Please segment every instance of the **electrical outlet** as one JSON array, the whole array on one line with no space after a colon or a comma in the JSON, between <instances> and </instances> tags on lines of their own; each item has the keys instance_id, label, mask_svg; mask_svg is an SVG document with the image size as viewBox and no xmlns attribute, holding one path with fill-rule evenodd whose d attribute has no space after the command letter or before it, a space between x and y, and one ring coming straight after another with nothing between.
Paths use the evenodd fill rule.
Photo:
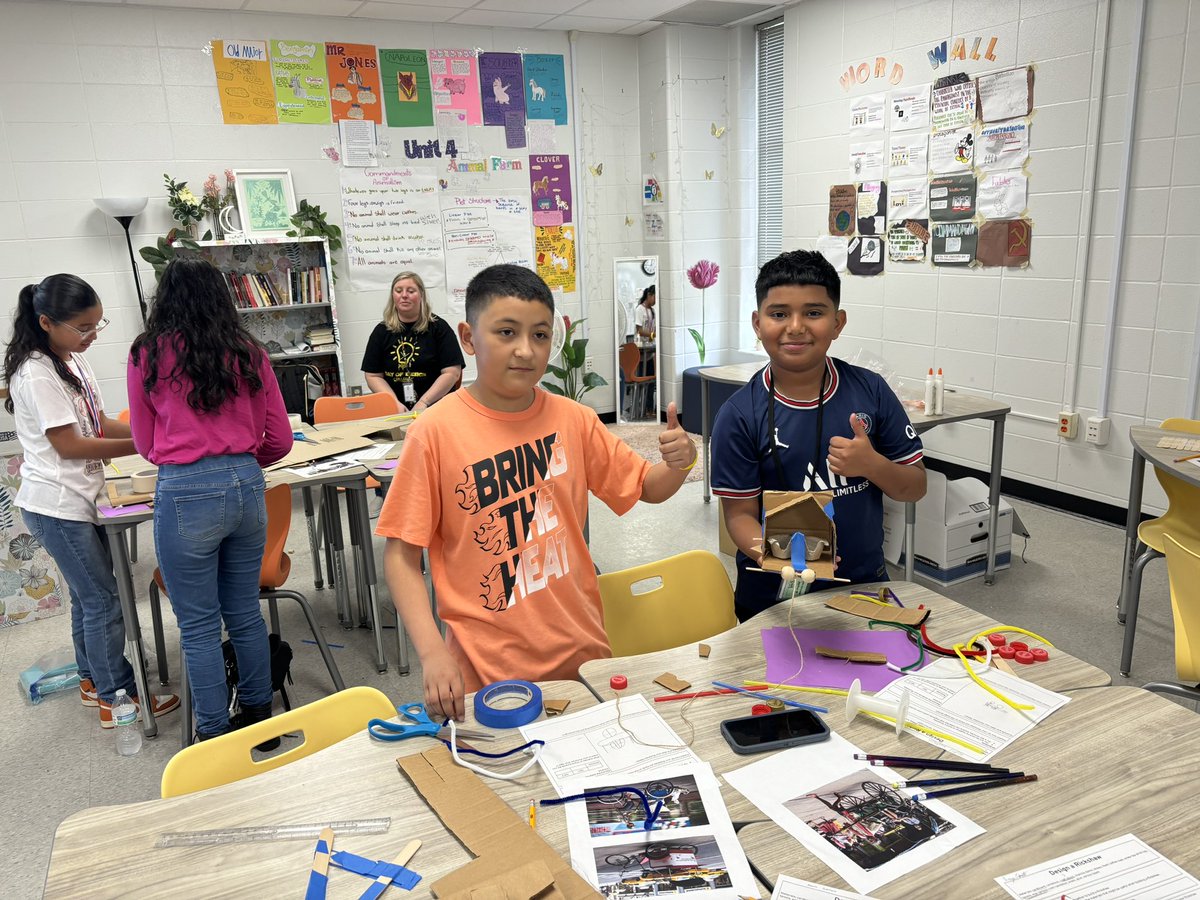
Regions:
<instances>
[{"instance_id":1,"label":"electrical outlet","mask_svg":"<svg viewBox=\"0 0 1200 900\"><path fill-rule=\"evenodd\" d=\"M590 373L594 372L594 359L591 357L586 357L585 360L584 369L585 373Z\"/></svg>"},{"instance_id":2,"label":"electrical outlet","mask_svg":"<svg viewBox=\"0 0 1200 900\"><path fill-rule=\"evenodd\" d=\"M355 397L363 395L363 389L361 385L351 385L349 391L349 395Z\"/></svg>"},{"instance_id":3,"label":"electrical outlet","mask_svg":"<svg viewBox=\"0 0 1200 900\"><path fill-rule=\"evenodd\" d=\"M1087 422L1086 442L1102 446L1107 444L1109 440L1109 436L1111 420L1106 417L1088 417Z\"/></svg>"},{"instance_id":4,"label":"electrical outlet","mask_svg":"<svg viewBox=\"0 0 1200 900\"><path fill-rule=\"evenodd\" d=\"M1075 412L1061 411L1059 417L1058 432L1060 436L1069 439L1075 439L1078 433L1079 419L1079 414Z\"/></svg>"}]
</instances>

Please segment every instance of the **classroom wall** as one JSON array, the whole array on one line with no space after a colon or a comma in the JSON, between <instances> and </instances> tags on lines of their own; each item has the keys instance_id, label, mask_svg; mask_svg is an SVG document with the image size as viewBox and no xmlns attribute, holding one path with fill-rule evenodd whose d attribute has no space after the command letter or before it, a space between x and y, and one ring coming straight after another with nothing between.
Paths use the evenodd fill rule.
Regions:
<instances>
[{"instance_id":1,"label":"classroom wall","mask_svg":"<svg viewBox=\"0 0 1200 900\"><path fill-rule=\"evenodd\" d=\"M1113 0L1106 48L1097 35L1097 10L1108 6L1091 0L961 0L914 3L897 0L809 0L786 11L784 245L810 247L826 226L828 187L847 178L849 98L890 89L885 78L844 90L838 79L850 66L882 56L906 69L903 85L923 84L952 71L982 72L1024 64L1036 65L1031 142L1028 216L1033 220L1032 266L1024 270L939 271L927 265L891 265L880 278L845 276L842 300L850 321L834 352L845 357L860 347L883 356L906 378L920 379L930 365L944 367L947 384L1011 403L1004 457L1005 474L1025 482L1123 506L1127 498L1130 458L1128 427L1191 413L1184 398L1195 333L1200 279L1200 1L1152 0L1148 4L1141 67L1124 272L1121 279L1111 398L1112 440L1106 448L1058 438L1054 419L1071 397L1072 380L1078 375L1078 410L1085 420L1097 407L1114 229L1132 33L1133 0ZM966 424L940 427L924 436L933 456L987 469L990 428ZM944 39L997 36L996 61L953 62L933 72L926 51ZM1089 115L1102 115L1094 214L1086 219ZM1147 477L1147 506L1162 510L1165 501L1154 477ZM1105 76L1103 96L1092 73L1097 56ZM1090 245L1090 263L1084 275L1080 253Z\"/></svg>"}]
</instances>

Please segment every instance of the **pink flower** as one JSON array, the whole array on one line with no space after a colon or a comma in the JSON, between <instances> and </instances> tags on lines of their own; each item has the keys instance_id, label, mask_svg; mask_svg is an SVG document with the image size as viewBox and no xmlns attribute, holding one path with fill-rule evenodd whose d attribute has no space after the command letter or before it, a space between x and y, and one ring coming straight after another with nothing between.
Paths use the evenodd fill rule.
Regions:
<instances>
[{"instance_id":1,"label":"pink flower","mask_svg":"<svg viewBox=\"0 0 1200 900\"><path fill-rule=\"evenodd\" d=\"M232 169L226 169L224 174L226 179L227 186L232 187L235 182L234 174Z\"/></svg>"},{"instance_id":2,"label":"pink flower","mask_svg":"<svg viewBox=\"0 0 1200 900\"><path fill-rule=\"evenodd\" d=\"M719 265L707 260L701 260L687 270L687 275L692 286L698 289L705 289L716 284L719 272Z\"/></svg>"},{"instance_id":3,"label":"pink flower","mask_svg":"<svg viewBox=\"0 0 1200 900\"><path fill-rule=\"evenodd\" d=\"M566 328L570 330L571 322L569 316L564 315L562 317Z\"/></svg>"},{"instance_id":4,"label":"pink flower","mask_svg":"<svg viewBox=\"0 0 1200 900\"><path fill-rule=\"evenodd\" d=\"M217 180L215 175L210 174L204 185L204 193L208 196L214 197L218 196Z\"/></svg>"}]
</instances>

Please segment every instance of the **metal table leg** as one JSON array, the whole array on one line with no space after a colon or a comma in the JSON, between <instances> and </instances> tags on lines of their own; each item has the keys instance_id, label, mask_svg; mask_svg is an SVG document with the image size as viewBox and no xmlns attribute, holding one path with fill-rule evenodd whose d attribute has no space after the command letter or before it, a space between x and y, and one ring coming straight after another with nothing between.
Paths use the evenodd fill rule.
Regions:
<instances>
[{"instance_id":1,"label":"metal table leg","mask_svg":"<svg viewBox=\"0 0 1200 900\"><path fill-rule=\"evenodd\" d=\"M130 655L143 723L143 730L146 737L155 737L159 733L153 712L153 697L148 685L133 583L127 546L121 529L106 528L123 615L127 650Z\"/></svg>"},{"instance_id":2,"label":"metal table leg","mask_svg":"<svg viewBox=\"0 0 1200 900\"><path fill-rule=\"evenodd\" d=\"M370 626L373 630L377 661L377 671L384 672L388 665L383 642L383 630L380 612L378 608L375 587L377 581L370 527L369 509L364 478L347 486L348 512L354 523L352 538L355 542L354 546L356 567L360 567L365 594L360 597L360 605L365 599ZM405 653L399 660L401 674L408 674L407 658ZM402 634L402 625L397 617L397 633Z\"/></svg>"},{"instance_id":3,"label":"metal table leg","mask_svg":"<svg viewBox=\"0 0 1200 900\"><path fill-rule=\"evenodd\" d=\"M995 580L996 553L1002 471L1003 444L1005 423L1005 415L999 415L993 419L993 425L991 455L991 473L989 481L989 528L986 546L987 555L984 584L993 584Z\"/></svg>"},{"instance_id":4,"label":"metal table leg","mask_svg":"<svg viewBox=\"0 0 1200 900\"><path fill-rule=\"evenodd\" d=\"M1123 624L1127 624L1130 602L1130 584L1132 576L1132 569L1138 541L1138 528L1140 523L1144 485L1145 459L1135 447L1132 458L1130 487L1125 535L1125 545L1122 563L1122 573L1118 598L1118 621Z\"/></svg>"},{"instance_id":5,"label":"metal table leg","mask_svg":"<svg viewBox=\"0 0 1200 900\"><path fill-rule=\"evenodd\" d=\"M907 502L903 505L905 510L904 553L904 580L911 583L914 579L915 561L915 536L916 502Z\"/></svg>"},{"instance_id":6,"label":"metal table leg","mask_svg":"<svg viewBox=\"0 0 1200 900\"><path fill-rule=\"evenodd\" d=\"M349 600L346 563L340 512L336 487L323 486L322 517L333 564L330 574L335 589L339 619L344 629L355 628Z\"/></svg>"},{"instance_id":7,"label":"metal table leg","mask_svg":"<svg viewBox=\"0 0 1200 900\"><path fill-rule=\"evenodd\" d=\"M711 502L710 473L711 467L709 453L710 436L709 429L710 393L710 381L704 378L701 371L701 393L702 405L701 409L702 419L702 440L704 459L704 503Z\"/></svg>"},{"instance_id":8,"label":"metal table leg","mask_svg":"<svg viewBox=\"0 0 1200 900\"><path fill-rule=\"evenodd\" d=\"M308 487L301 488L313 566L314 580L314 586L316 590L323 590L323 578L320 557L320 544L317 531L312 488Z\"/></svg>"}]
</instances>

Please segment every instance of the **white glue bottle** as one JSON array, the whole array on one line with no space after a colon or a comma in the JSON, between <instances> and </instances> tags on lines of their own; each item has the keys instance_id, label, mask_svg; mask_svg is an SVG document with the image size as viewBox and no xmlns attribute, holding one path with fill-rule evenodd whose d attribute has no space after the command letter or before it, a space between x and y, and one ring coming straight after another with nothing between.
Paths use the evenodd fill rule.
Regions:
<instances>
[{"instance_id":1,"label":"white glue bottle","mask_svg":"<svg viewBox=\"0 0 1200 900\"><path fill-rule=\"evenodd\" d=\"M935 379L935 415L942 415L944 412L944 394L945 388L942 368L939 367Z\"/></svg>"},{"instance_id":2,"label":"white glue bottle","mask_svg":"<svg viewBox=\"0 0 1200 900\"><path fill-rule=\"evenodd\" d=\"M932 367L930 367L926 378L924 392L924 415L929 416L934 415L935 401L935 381Z\"/></svg>"}]
</instances>

